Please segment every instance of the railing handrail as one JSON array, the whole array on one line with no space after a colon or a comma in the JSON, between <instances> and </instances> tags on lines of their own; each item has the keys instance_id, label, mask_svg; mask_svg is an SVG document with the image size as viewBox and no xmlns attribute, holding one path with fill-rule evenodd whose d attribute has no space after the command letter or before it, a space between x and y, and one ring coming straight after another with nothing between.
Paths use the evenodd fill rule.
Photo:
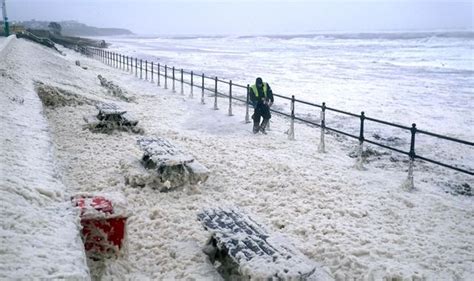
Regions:
<instances>
[{"instance_id":1,"label":"railing handrail","mask_svg":"<svg viewBox=\"0 0 474 281\"><path fill-rule=\"evenodd\" d=\"M303 100L297 99L293 96L292 98L274 93L273 96L291 101L292 106L297 103L319 108L323 111L330 111L361 119L361 130L359 136L348 133L338 129L326 126L323 118L322 125L309 120L295 116L293 107L291 114L290 114L271 108L271 112L308 124L352 138L359 140L361 144L365 142L409 156L411 160L418 159L474 176L474 171L467 170L418 155L415 152L415 134L423 134L448 141L470 146L474 146L474 142L472 142L427 131L417 129L414 123L411 127L403 125L374 118L365 116L364 112L358 114L326 106L324 102L321 105ZM147 77L147 72L151 72L151 75L157 74L158 82L160 76L165 78L165 89L167 79L173 79L173 90L175 81L181 81L181 83L200 88L204 95L204 91L212 92L215 96L227 97L231 100L247 103L247 100L243 100L236 95L227 95L217 89L217 82L223 83L232 87L236 87L248 89L248 86L241 85L237 83L218 78L217 76L212 77L200 72L167 66L167 64L155 63L156 68L149 71L148 65L145 68L145 77ZM412 139L409 153L394 147L365 138L363 134L363 126L365 120L410 131L412 135ZM138 61L135 57L135 66L133 62L134 57L125 56L97 48L89 48L98 52L99 55L107 61L115 64L124 62L123 58L127 57L127 70L129 66L133 72L133 66L137 74L137 67ZM175 71L181 72L187 74L200 78L202 83L197 83L193 84L181 78L175 78ZM215 83L214 88L205 87L205 78ZM166 73L167 70L172 72L172 77ZM142 72L142 60L140 60L140 69ZM215 102L215 109L217 109L217 99ZM163 69L165 73L159 71Z\"/></svg>"}]
</instances>

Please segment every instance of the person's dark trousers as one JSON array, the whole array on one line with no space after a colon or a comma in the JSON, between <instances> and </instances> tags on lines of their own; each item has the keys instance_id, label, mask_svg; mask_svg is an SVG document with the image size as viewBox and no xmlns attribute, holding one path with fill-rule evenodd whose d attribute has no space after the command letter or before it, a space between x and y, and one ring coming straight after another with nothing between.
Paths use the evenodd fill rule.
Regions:
<instances>
[{"instance_id":1,"label":"person's dark trousers","mask_svg":"<svg viewBox=\"0 0 474 281\"><path fill-rule=\"evenodd\" d=\"M271 117L270 109L269 106L263 103L258 103L256 107L255 108L253 117L254 123L253 131L256 133L260 130L264 133L269 120ZM260 120L262 116L263 117L263 121L260 125Z\"/></svg>"}]
</instances>

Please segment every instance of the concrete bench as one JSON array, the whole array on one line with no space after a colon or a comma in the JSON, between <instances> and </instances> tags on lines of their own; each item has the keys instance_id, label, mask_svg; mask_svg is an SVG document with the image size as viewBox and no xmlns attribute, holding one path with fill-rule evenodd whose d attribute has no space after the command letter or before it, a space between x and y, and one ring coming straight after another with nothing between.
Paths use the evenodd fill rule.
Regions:
<instances>
[{"instance_id":1,"label":"concrete bench","mask_svg":"<svg viewBox=\"0 0 474 281\"><path fill-rule=\"evenodd\" d=\"M331 280L328 274L321 270L316 263L312 262L294 247L283 237L271 234L248 216L238 211L230 209L226 210L221 208L204 210L198 214L198 219L203 224L204 228L212 233L211 237L205 250L213 264L218 264L217 269L224 279L247 280L306 280L311 276L312 281L315 274L322 278L314 280Z\"/></svg>"},{"instance_id":2,"label":"concrete bench","mask_svg":"<svg viewBox=\"0 0 474 281\"><path fill-rule=\"evenodd\" d=\"M199 183L204 183L208 178L209 174L209 170L201 164L191 155L180 149L167 140L159 137L152 138L148 137L143 137L137 141L138 145L144 151L141 161L142 168L131 165L125 167L125 175L126 183L135 186L147 186L164 191L187 184L195 185Z\"/></svg>"},{"instance_id":3,"label":"concrete bench","mask_svg":"<svg viewBox=\"0 0 474 281\"><path fill-rule=\"evenodd\" d=\"M135 133L144 134L143 129L137 127L138 121L128 114L127 111L121 109L113 104L107 104L104 103L96 105L96 107L100 112L95 116L89 117L84 117L84 119L87 124L87 126L91 131L96 132L110 133L115 130L127 131Z\"/></svg>"}]
</instances>

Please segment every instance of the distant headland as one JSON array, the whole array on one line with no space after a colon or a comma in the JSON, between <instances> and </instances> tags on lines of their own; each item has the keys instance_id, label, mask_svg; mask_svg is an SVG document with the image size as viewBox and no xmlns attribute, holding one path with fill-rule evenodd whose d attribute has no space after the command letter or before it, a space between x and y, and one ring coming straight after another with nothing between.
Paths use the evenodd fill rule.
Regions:
<instances>
[{"instance_id":1,"label":"distant headland","mask_svg":"<svg viewBox=\"0 0 474 281\"><path fill-rule=\"evenodd\" d=\"M133 35L133 33L129 30L121 28L102 28L90 26L76 21L71 20L69 21L61 21L57 22L61 27L61 34L65 36L105 36L128 35ZM47 30L50 23L50 21L44 21L30 20L28 21L13 22L13 25L17 25L22 26L27 29L42 29Z\"/></svg>"}]
</instances>

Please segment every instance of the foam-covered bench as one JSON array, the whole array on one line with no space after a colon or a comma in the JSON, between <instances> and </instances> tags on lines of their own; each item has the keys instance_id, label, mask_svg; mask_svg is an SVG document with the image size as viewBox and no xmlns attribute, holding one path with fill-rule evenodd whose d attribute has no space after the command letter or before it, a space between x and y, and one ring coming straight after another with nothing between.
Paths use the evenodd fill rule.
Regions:
<instances>
[{"instance_id":1,"label":"foam-covered bench","mask_svg":"<svg viewBox=\"0 0 474 281\"><path fill-rule=\"evenodd\" d=\"M133 165L123 165L125 169L125 175L126 183L133 186L147 186L164 191L187 184L195 185L200 183L204 183L209 177L209 170L197 161L193 156L179 148L167 140L159 137L142 137L136 141L143 152L141 160L141 167L137 167Z\"/></svg>"},{"instance_id":2,"label":"foam-covered bench","mask_svg":"<svg viewBox=\"0 0 474 281\"><path fill-rule=\"evenodd\" d=\"M110 133L115 130L127 131L142 134L144 129L137 127L138 121L131 116L127 111L120 108L114 104L101 103L96 105L96 108L100 111L97 115L89 117L84 117L84 119L87 124L86 126L93 132L97 132Z\"/></svg>"},{"instance_id":3,"label":"foam-covered bench","mask_svg":"<svg viewBox=\"0 0 474 281\"><path fill-rule=\"evenodd\" d=\"M299 251L285 238L280 235L272 234L248 216L239 211L232 209L218 209L205 209L198 214L198 219L203 225L205 229L211 232L211 237L205 249L205 253L209 256L212 263L216 265L217 269L224 279L279 280L306 280L311 276L311 280L331 280L328 274L315 263L311 261Z\"/></svg>"}]
</instances>

